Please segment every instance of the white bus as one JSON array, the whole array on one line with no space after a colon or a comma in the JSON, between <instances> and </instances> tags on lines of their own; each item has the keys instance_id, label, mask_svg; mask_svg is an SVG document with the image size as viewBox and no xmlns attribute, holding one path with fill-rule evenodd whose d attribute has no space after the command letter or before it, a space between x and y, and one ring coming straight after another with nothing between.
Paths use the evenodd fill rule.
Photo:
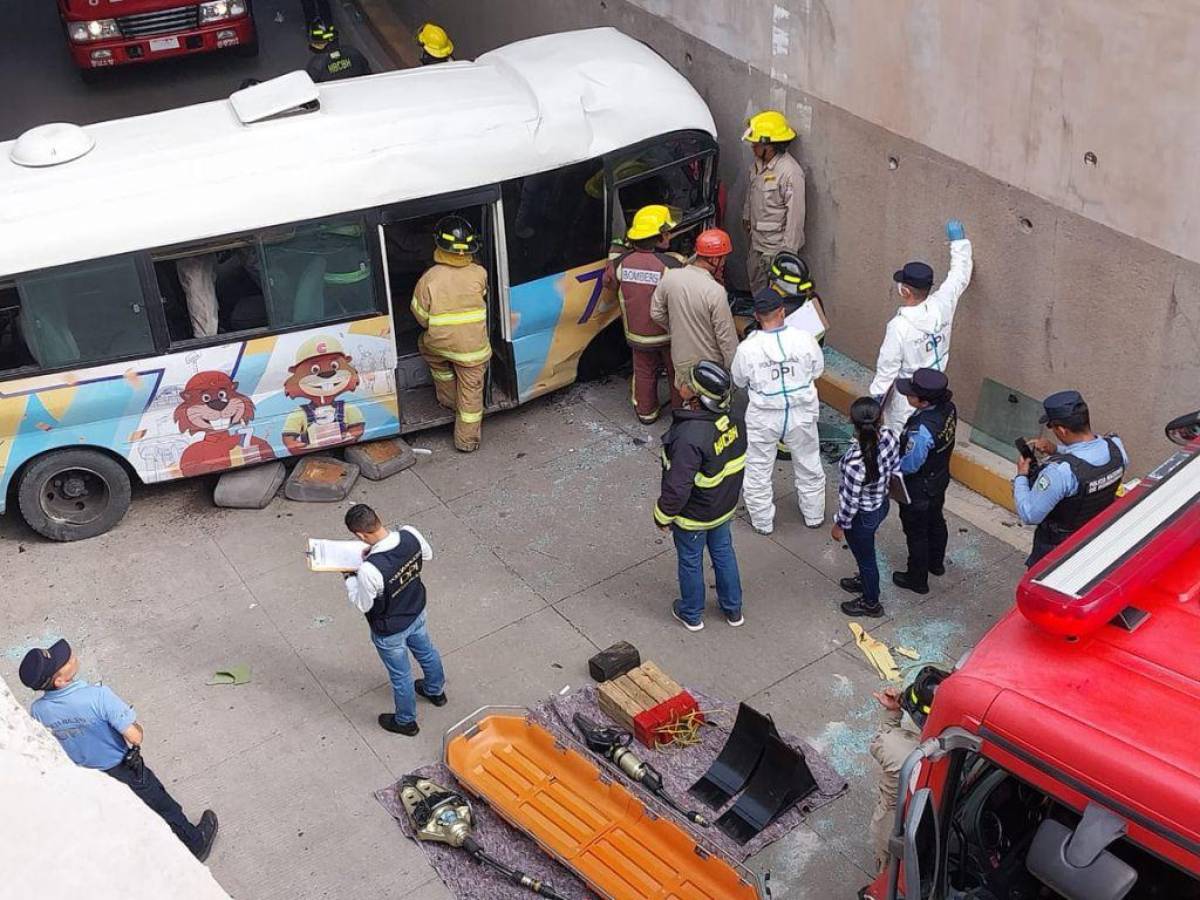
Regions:
<instances>
[{"instance_id":1,"label":"white bus","mask_svg":"<svg viewBox=\"0 0 1200 900\"><path fill-rule=\"evenodd\" d=\"M484 238L480 262L489 270L489 331L494 353L487 382L487 411L511 407L570 383L620 342L617 303L600 286L607 253L638 206L661 202L683 210L681 242L715 215L717 149L713 117L691 85L650 48L608 27L529 39L462 62L315 85L302 72L286 75L215 102L86 127L44 126L0 147L0 508L13 499L31 527L52 540L72 540L99 534L117 523L129 504L131 480L154 483L422 429L452 418L436 404L409 303L415 281L432 260L434 221L451 212L469 219Z\"/></svg>"}]
</instances>

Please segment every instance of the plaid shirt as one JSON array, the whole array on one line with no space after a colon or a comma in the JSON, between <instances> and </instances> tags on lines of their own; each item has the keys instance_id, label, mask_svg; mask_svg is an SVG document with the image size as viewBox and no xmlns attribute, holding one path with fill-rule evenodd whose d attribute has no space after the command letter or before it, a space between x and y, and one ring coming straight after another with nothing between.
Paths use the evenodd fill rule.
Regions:
<instances>
[{"instance_id":1,"label":"plaid shirt","mask_svg":"<svg viewBox=\"0 0 1200 900\"><path fill-rule=\"evenodd\" d=\"M886 498L891 477L899 468L899 442L892 430L880 429L878 461L880 475L879 480L866 484L866 472L859 444L855 440L840 461L839 508L834 523L844 529L850 528L855 515L861 511L870 511L878 509Z\"/></svg>"}]
</instances>

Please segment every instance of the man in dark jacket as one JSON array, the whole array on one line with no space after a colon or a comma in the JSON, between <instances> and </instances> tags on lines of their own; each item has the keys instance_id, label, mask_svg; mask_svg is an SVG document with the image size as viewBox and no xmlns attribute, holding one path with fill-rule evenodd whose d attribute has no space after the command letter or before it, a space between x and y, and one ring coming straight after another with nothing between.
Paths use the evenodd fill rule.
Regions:
<instances>
[{"instance_id":1,"label":"man in dark jacket","mask_svg":"<svg viewBox=\"0 0 1200 900\"><path fill-rule=\"evenodd\" d=\"M420 532L407 525L394 532L387 528L372 508L364 504L355 504L346 513L345 524L354 535L369 546L357 571L345 573L349 601L366 616L373 642L388 674L392 686L395 711L378 715L379 726L388 732L410 736L418 734L415 695L420 695L436 706L446 705L444 670L439 653L433 645L426 628L426 591L420 576L423 562L432 559L432 549ZM424 678L413 681L408 656L410 650L421 668Z\"/></svg>"},{"instance_id":2,"label":"man in dark jacket","mask_svg":"<svg viewBox=\"0 0 1200 900\"><path fill-rule=\"evenodd\" d=\"M918 368L912 377L895 379L895 389L906 398L915 411L909 418L902 433L900 471L904 478L911 502L900 505L900 517L907 543L908 557L907 570L893 573L893 584L920 594L928 593L928 575L943 576L948 532L943 510L945 496L950 480L950 461L955 444L957 414L946 375L933 368Z\"/></svg>"},{"instance_id":3,"label":"man in dark jacket","mask_svg":"<svg viewBox=\"0 0 1200 900\"><path fill-rule=\"evenodd\" d=\"M680 598L672 603L672 615L690 631L702 630L705 601L703 554L707 545L716 580L718 603L728 624L734 628L744 624L741 583L731 536L731 522L742 487L747 442L744 421L731 410L732 381L728 372L718 364L704 359L691 368L689 380L679 386L684 408L674 411L672 425L663 437L661 491L652 513L659 528L672 533L677 552Z\"/></svg>"},{"instance_id":4,"label":"man in dark jacket","mask_svg":"<svg viewBox=\"0 0 1200 900\"><path fill-rule=\"evenodd\" d=\"M353 47L344 45L338 40L333 40L321 51L315 51L306 66L306 70L312 80L316 83L326 82L371 74L371 67L364 55Z\"/></svg>"}]
</instances>

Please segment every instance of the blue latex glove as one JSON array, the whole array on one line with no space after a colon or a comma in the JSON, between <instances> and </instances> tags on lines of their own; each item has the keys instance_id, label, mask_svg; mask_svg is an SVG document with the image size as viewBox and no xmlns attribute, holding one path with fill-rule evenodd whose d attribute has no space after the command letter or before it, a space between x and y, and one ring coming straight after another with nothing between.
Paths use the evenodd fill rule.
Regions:
<instances>
[{"instance_id":1,"label":"blue latex glove","mask_svg":"<svg viewBox=\"0 0 1200 900\"><path fill-rule=\"evenodd\" d=\"M957 219L950 219L946 224L946 233L948 241L965 240L965 229L962 222Z\"/></svg>"}]
</instances>

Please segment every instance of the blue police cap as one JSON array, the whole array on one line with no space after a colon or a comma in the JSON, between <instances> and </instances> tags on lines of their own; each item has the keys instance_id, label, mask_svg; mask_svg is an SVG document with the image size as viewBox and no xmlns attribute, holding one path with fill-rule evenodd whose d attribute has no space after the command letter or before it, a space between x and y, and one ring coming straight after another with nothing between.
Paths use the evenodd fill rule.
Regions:
<instances>
[{"instance_id":1,"label":"blue police cap","mask_svg":"<svg viewBox=\"0 0 1200 900\"><path fill-rule=\"evenodd\" d=\"M1044 412L1039 419L1039 424L1046 424L1060 421L1069 417L1087 406L1080 392L1073 390L1063 390L1050 395L1043 401Z\"/></svg>"},{"instance_id":2,"label":"blue police cap","mask_svg":"<svg viewBox=\"0 0 1200 900\"><path fill-rule=\"evenodd\" d=\"M24 685L32 690L45 690L54 676L71 658L71 647L65 639L60 639L48 648L33 648L26 654L19 667L19 678Z\"/></svg>"},{"instance_id":3,"label":"blue police cap","mask_svg":"<svg viewBox=\"0 0 1200 900\"><path fill-rule=\"evenodd\" d=\"M948 378L943 372L930 368L921 368L916 370L911 378L897 378L895 384L897 391L906 396L914 396L921 400L936 401L948 393Z\"/></svg>"},{"instance_id":4,"label":"blue police cap","mask_svg":"<svg viewBox=\"0 0 1200 900\"><path fill-rule=\"evenodd\" d=\"M773 288L769 286L762 289L755 294L753 298L753 312L756 314L765 315L783 307L784 303L784 298Z\"/></svg>"}]
</instances>

